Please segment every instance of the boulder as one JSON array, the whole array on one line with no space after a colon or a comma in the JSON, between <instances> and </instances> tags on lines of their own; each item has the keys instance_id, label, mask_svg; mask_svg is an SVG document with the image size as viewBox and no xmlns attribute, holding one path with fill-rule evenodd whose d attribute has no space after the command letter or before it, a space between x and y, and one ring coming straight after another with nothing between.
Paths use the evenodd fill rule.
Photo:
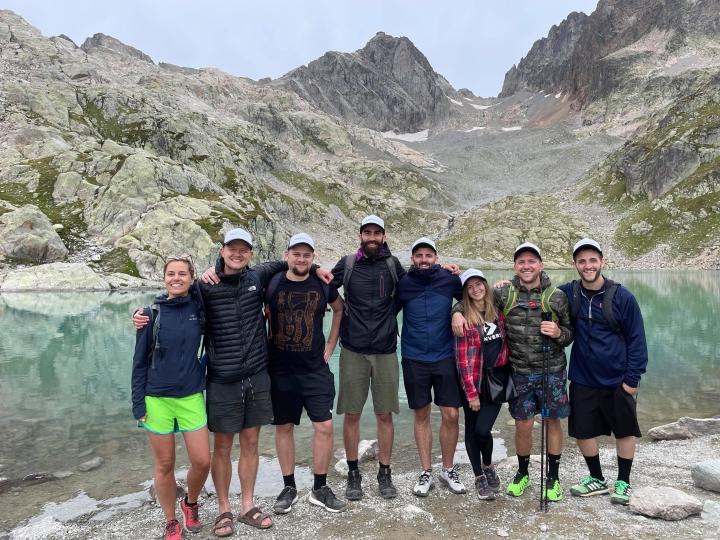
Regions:
<instances>
[{"instance_id":1,"label":"boulder","mask_svg":"<svg viewBox=\"0 0 720 540\"><path fill-rule=\"evenodd\" d=\"M77 467L80 472L88 472L98 468L102 465L104 461L102 457L97 456L85 462L84 462Z\"/></svg>"},{"instance_id":2,"label":"boulder","mask_svg":"<svg viewBox=\"0 0 720 540\"><path fill-rule=\"evenodd\" d=\"M656 440L670 440L687 439L699 436L720 434L720 418L714 418L698 419L686 417L682 417L678 421L652 428L647 433L650 438Z\"/></svg>"},{"instance_id":3,"label":"boulder","mask_svg":"<svg viewBox=\"0 0 720 540\"><path fill-rule=\"evenodd\" d=\"M110 287L108 283L84 263L52 263L8 272L0 287L0 291L5 292L13 291L74 290L108 291Z\"/></svg>"},{"instance_id":4,"label":"boulder","mask_svg":"<svg viewBox=\"0 0 720 540\"><path fill-rule=\"evenodd\" d=\"M79 199L84 201L93 197L97 191L98 187L85 180L78 172L70 171L71 172L60 173L57 178L52 195L54 201L61 203L73 202Z\"/></svg>"},{"instance_id":5,"label":"boulder","mask_svg":"<svg viewBox=\"0 0 720 540\"><path fill-rule=\"evenodd\" d=\"M703 521L710 523L714 523L716 527L720 528L720 503L712 500L706 500L702 510L701 517ZM719 529L715 529L716 531Z\"/></svg>"},{"instance_id":6,"label":"boulder","mask_svg":"<svg viewBox=\"0 0 720 540\"><path fill-rule=\"evenodd\" d=\"M15 259L32 262L50 262L64 259L67 255L68 251L48 218L36 207L32 205L27 205L13 211L0 215L0 253Z\"/></svg>"},{"instance_id":7,"label":"boulder","mask_svg":"<svg viewBox=\"0 0 720 540\"><path fill-rule=\"evenodd\" d=\"M700 514L703 508L702 501L677 489L670 487L660 486L662 487L644 487L634 490L630 500L629 509L634 512L649 517L673 521L681 520L693 515Z\"/></svg>"},{"instance_id":8,"label":"boulder","mask_svg":"<svg viewBox=\"0 0 720 540\"><path fill-rule=\"evenodd\" d=\"M711 459L698 463L692 467L691 472L693 480L696 486L706 490L720 492L720 459Z\"/></svg>"}]
</instances>

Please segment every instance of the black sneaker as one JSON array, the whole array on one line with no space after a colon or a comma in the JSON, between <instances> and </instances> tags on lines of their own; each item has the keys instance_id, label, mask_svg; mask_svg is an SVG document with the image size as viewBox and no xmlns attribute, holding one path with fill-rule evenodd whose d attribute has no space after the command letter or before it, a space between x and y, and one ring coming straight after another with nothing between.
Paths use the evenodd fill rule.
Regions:
<instances>
[{"instance_id":1,"label":"black sneaker","mask_svg":"<svg viewBox=\"0 0 720 540\"><path fill-rule=\"evenodd\" d=\"M496 497L496 493L494 489L489 485L488 480L485 473L475 478L475 484L477 495L480 500L494 500Z\"/></svg>"},{"instance_id":2,"label":"black sneaker","mask_svg":"<svg viewBox=\"0 0 720 540\"><path fill-rule=\"evenodd\" d=\"M381 496L386 499L395 498L397 495L397 491L394 485L393 485L390 468L385 468L381 467L377 475L377 478L379 486L379 492Z\"/></svg>"},{"instance_id":3,"label":"black sneaker","mask_svg":"<svg viewBox=\"0 0 720 540\"><path fill-rule=\"evenodd\" d=\"M361 484L361 476L359 470L349 470L347 478L347 483L345 495L348 500L353 501L362 500L363 495Z\"/></svg>"},{"instance_id":4,"label":"black sneaker","mask_svg":"<svg viewBox=\"0 0 720 540\"><path fill-rule=\"evenodd\" d=\"M286 514L290 512L293 504L298 500L297 488L290 486L285 486L278 496L273 507L273 512L276 514Z\"/></svg>"},{"instance_id":5,"label":"black sneaker","mask_svg":"<svg viewBox=\"0 0 720 540\"><path fill-rule=\"evenodd\" d=\"M501 486L500 481L496 473L495 468L491 466L482 470L487 480L488 485L496 492L494 493L499 493Z\"/></svg>"},{"instance_id":6,"label":"black sneaker","mask_svg":"<svg viewBox=\"0 0 720 540\"><path fill-rule=\"evenodd\" d=\"M341 512L347 510L347 503L337 498L329 486L326 485L317 490L311 490L309 497L309 501L310 503L324 508L330 512Z\"/></svg>"}]
</instances>

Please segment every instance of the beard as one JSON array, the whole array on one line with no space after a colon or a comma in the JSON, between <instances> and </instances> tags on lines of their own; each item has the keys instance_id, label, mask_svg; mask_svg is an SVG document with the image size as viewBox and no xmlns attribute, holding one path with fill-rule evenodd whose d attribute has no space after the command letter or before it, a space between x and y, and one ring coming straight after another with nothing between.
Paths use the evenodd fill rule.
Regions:
<instances>
[{"instance_id":1,"label":"beard","mask_svg":"<svg viewBox=\"0 0 720 540\"><path fill-rule=\"evenodd\" d=\"M310 270L309 266L304 269L301 269L296 267L290 268L290 270L294 275L299 277L303 277L309 274Z\"/></svg>"},{"instance_id":2,"label":"beard","mask_svg":"<svg viewBox=\"0 0 720 540\"><path fill-rule=\"evenodd\" d=\"M600 278L601 274L601 270L600 269L590 275L593 278L588 280L588 276L584 273L578 272L580 276L581 280L585 281L588 283L594 283Z\"/></svg>"},{"instance_id":3,"label":"beard","mask_svg":"<svg viewBox=\"0 0 720 540\"><path fill-rule=\"evenodd\" d=\"M378 255L380 251L381 247L381 243L373 241L362 242L361 246L362 250L365 254L367 256L372 258Z\"/></svg>"}]
</instances>

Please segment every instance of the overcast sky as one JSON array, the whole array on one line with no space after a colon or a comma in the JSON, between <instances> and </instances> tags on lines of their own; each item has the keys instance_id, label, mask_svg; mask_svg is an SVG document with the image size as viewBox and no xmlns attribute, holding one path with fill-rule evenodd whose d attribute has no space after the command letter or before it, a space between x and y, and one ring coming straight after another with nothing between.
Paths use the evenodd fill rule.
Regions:
<instances>
[{"instance_id":1,"label":"overcast sky","mask_svg":"<svg viewBox=\"0 0 720 540\"><path fill-rule=\"evenodd\" d=\"M379 30L395 36L407 36L425 54L436 71L445 76L456 89L465 87L482 96L494 96L500 91L505 72L526 54L534 41L546 35L553 24L558 24L572 11L593 12L598 0L407 0L203 0L125 0L121 2L106 2L98 0L0 0L0 7L13 10L47 36L65 34L79 45L89 36L99 32L113 36L151 56L155 62L166 62L189 67L217 67L232 74L257 79L268 76L275 78L322 55L329 50L348 52L361 48Z\"/></svg>"}]
</instances>

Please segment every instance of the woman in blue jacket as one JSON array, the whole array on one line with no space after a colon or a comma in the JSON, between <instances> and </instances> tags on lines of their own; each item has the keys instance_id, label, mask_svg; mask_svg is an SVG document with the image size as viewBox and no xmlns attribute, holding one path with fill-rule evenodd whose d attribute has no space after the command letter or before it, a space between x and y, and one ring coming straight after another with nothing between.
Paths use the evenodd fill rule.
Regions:
<instances>
[{"instance_id":1,"label":"woman in blue jacket","mask_svg":"<svg viewBox=\"0 0 720 540\"><path fill-rule=\"evenodd\" d=\"M203 393L205 386L205 369L198 357L203 330L201 302L189 293L194 279L194 268L189 257L169 257L164 266L164 283L168 293L156 298L153 305L144 309L144 313L153 322L137 332L132 375L132 395L133 415L147 432L154 459L154 482L157 498L166 517L165 539L174 540L182 538L182 529L194 532L200 530L197 499L209 473L210 457L206 414ZM180 503L183 522L183 528L176 518L175 505L176 490L175 469L175 432L182 432L191 465L187 475L187 495Z\"/></svg>"}]
</instances>

